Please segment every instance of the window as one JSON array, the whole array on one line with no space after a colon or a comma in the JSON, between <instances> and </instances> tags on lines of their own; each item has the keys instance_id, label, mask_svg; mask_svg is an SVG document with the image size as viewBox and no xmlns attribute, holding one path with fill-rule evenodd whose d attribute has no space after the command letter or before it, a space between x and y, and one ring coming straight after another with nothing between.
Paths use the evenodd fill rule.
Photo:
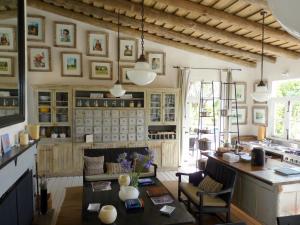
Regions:
<instances>
[{"instance_id":1,"label":"window","mask_svg":"<svg viewBox=\"0 0 300 225\"><path fill-rule=\"evenodd\" d=\"M300 140L300 80L286 80L284 81L274 81L272 85L273 87L273 91L272 95L273 97L270 102L271 106L271 132L272 130L271 136L283 139Z\"/></svg>"}]
</instances>

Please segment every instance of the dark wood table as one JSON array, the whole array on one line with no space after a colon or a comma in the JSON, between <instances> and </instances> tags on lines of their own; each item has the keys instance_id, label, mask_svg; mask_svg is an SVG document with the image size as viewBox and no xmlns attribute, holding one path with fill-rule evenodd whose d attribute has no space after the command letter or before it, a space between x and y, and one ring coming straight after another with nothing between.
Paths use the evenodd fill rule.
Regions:
<instances>
[{"instance_id":1,"label":"dark wood table","mask_svg":"<svg viewBox=\"0 0 300 225\"><path fill-rule=\"evenodd\" d=\"M186 210L185 206L175 199L173 203L167 204L176 207L175 211L169 216L162 215L159 210L164 205L154 205L151 200L147 195L146 191L149 186L143 187L139 187L140 194L139 198L143 199L144 203L144 209L139 211L133 212L127 212L124 203L119 199L118 195L119 189L119 185L117 181L112 181L112 190L108 191L93 192L90 184L84 185L83 196L83 214L82 216L84 225L97 225L102 224L98 218L98 214L93 212L88 212L87 209L89 203L100 203L101 206L108 205L113 205L116 207L118 215L116 220L114 224L117 225L191 225L195 223L194 217ZM159 186L164 185L156 178L151 178L155 180L155 185Z\"/></svg>"}]
</instances>

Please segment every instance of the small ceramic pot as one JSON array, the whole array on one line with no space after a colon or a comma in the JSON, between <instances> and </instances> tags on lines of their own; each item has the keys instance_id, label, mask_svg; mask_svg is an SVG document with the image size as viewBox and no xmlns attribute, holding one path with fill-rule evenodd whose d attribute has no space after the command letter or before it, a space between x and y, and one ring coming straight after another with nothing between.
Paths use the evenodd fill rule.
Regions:
<instances>
[{"instance_id":1,"label":"small ceramic pot","mask_svg":"<svg viewBox=\"0 0 300 225\"><path fill-rule=\"evenodd\" d=\"M131 186L121 186L120 189L119 194L119 198L123 201L130 199L137 199L139 195L139 191L135 187Z\"/></svg>"},{"instance_id":2,"label":"small ceramic pot","mask_svg":"<svg viewBox=\"0 0 300 225\"><path fill-rule=\"evenodd\" d=\"M130 183L130 176L126 174L124 175L120 175L118 179L118 182L120 186L128 186Z\"/></svg>"},{"instance_id":3,"label":"small ceramic pot","mask_svg":"<svg viewBox=\"0 0 300 225\"><path fill-rule=\"evenodd\" d=\"M100 220L103 224L110 224L114 223L117 217L117 212L116 208L112 205L106 205L102 207L100 211L98 216Z\"/></svg>"}]
</instances>

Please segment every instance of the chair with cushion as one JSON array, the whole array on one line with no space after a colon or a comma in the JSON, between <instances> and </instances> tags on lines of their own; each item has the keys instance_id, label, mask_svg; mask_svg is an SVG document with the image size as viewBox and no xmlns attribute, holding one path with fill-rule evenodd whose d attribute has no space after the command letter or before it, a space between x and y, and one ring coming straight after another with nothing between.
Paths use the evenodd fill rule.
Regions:
<instances>
[{"instance_id":1,"label":"chair with cushion","mask_svg":"<svg viewBox=\"0 0 300 225\"><path fill-rule=\"evenodd\" d=\"M291 215L293 216L289 216L277 217L277 221L278 225L299 225L300 223L300 215Z\"/></svg>"},{"instance_id":2,"label":"chair with cushion","mask_svg":"<svg viewBox=\"0 0 300 225\"><path fill-rule=\"evenodd\" d=\"M187 200L182 202L187 204L189 209L191 203L196 206L198 215L209 213L213 213L217 215L217 213L226 213L226 223L230 222L230 206L234 189L235 182L236 178L236 172L232 169L221 163L212 158L209 158L205 170L190 174L186 173L176 173L176 176L178 176L178 197L179 201L182 201L181 194L182 193L186 196ZM189 176L189 182L182 182L182 176Z\"/></svg>"}]
</instances>

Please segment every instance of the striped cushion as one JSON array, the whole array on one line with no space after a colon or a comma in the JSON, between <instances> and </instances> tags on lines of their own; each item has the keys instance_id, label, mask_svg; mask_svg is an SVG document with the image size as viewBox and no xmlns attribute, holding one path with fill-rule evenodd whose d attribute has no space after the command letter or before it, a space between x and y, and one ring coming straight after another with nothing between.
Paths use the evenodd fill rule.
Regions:
<instances>
[{"instance_id":1,"label":"striped cushion","mask_svg":"<svg viewBox=\"0 0 300 225\"><path fill-rule=\"evenodd\" d=\"M108 175L109 174L115 174L124 172L124 171L120 163L106 163L106 167Z\"/></svg>"},{"instance_id":2,"label":"striped cushion","mask_svg":"<svg viewBox=\"0 0 300 225\"><path fill-rule=\"evenodd\" d=\"M218 192L222 190L223 186L224 185L216 181L209 176L205 176L203 180L200 182L199 187L199 188L205 192Z\"/></svg>"},{"instance_id":3,"label":"striped cushion","mask_svg":"<svg viewBox=\"0 0 300 225\"><path fill-rule=\"evenodd\" d=\"M96 175L103 174L104 172L103 168L104 162L104 156L96 157L90 157L84 156L85 174L88 176L92 175Z\"/></svg>"}]
</instances>

